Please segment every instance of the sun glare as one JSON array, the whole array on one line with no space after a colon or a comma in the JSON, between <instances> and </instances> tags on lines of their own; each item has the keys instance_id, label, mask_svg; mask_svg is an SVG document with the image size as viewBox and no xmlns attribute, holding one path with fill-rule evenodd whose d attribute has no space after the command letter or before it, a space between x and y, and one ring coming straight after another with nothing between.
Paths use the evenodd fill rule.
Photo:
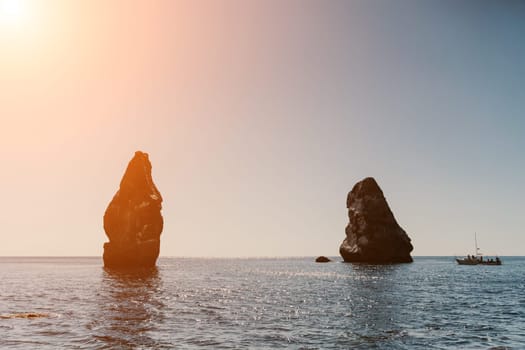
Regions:
<instances>
[{"instance_id":1,"label":"sun glare","mask_svg":"<svg viewBox=\"0 0 525 350\"><path fill-rule=\"evenodd\" d=\"M14 26L16 27L24 25L27 21L29 17L29 10L27 5L27 1L21 0L0 0L0 24L4 26Z\"/></svg>"}]
</instances>

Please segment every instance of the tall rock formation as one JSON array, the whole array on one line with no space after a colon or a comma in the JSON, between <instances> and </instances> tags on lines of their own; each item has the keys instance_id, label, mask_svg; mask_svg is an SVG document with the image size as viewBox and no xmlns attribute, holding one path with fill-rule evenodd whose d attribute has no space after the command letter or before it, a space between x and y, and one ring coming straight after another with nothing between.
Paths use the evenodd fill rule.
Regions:
<instances>
[{"instance_id":1,"label":"tall rock formation","mask_svg":"<svg viewBox=\"0 0 525 350\"><path fill-rule=\"evenodd\" d=\"M410 239L404 230L397 223L380 188L374 178L368 177L354 185L347 198L347 205L350 222L346 228L346 237L340 247L340 253L345 262L393 263L402 263L413 262L410 253L413 249Z\"/></svg>"},{"instance_id":2,"label":"tall rock formation","mask_svg":"<svg viewBox=\"0 0 525 350\"><path fill-rule=\"evenodd\" d=\"M120 183L120 187L109 204L104 215L104 229L110 241L104 244L104 266L111 267L131 268L138 267L151 267L155 265L160 249L160 237L163 227L163 218L161 214L162 204L162 197L152 180L151 171L151 165L147 153L137 151L130 162Z\"/></svg>"}]
</instances>

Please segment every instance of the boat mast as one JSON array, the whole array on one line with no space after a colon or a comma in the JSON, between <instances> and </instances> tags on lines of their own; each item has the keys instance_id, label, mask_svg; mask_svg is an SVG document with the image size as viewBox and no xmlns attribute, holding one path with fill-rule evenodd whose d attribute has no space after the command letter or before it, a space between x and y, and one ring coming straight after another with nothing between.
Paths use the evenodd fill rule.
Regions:
<instances>
[{"instance_id":1,"label":"boat mast","mask_svg":"<svg viewBox=\"0 0 525 350\"><path fill-rule=\"evenodd\" d=\"M479 249L477 245L477 235L475 232L475 250L476 248L475 253L476 256L479 255Z\"/></svg>"}]
</instances>

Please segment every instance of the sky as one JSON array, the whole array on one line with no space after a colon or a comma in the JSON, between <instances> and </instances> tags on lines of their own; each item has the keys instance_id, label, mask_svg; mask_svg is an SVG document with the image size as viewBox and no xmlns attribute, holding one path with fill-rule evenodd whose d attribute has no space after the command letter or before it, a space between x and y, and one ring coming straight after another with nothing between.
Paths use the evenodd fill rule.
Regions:
<instances>
[{"instance_id":1,"label":"sky","mask_svg":"<svg viewBox=\"0 0 525 350\"><path fill-rule=\"evenodd\" d=\"M164 230L161 237L161 256L196 257L337 256L347 222L346 196L355 183L370 175L378 181L399 224L406 230L414 246L413 255L462 255L474 252L474 232L484 254L525 255L525 204L525 115L525 2L471 0L413 1L207 0L199 1L63 0L0 0L0 156L3 163L0 174L0 256L100 256L106 239L101 220L136 149L149 153L155 182L163 196Z\"/></svg>"}]
</instances>

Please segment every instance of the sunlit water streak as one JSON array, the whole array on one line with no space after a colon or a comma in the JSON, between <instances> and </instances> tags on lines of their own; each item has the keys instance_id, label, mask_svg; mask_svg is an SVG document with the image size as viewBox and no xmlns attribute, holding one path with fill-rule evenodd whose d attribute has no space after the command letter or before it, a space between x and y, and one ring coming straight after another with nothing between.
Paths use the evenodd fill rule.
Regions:
<instances>
[{"instance_id":1,"label":"sunlit water streak","mask_svg":"<svg viewBox=\"0 0 525 350\"><path fill-rule=\"evenodd\" d=\"M100 258L0 258L0 348L79 349L156 349L181 348L245 349L266 348L317 349L520 349L525 343L525 258L504 258L504 266L457 266L451 258L417 258L413 264L377 266L339 263L315 264L313 258L285 259L203 259L161 258L156 270L137 272L113 272L102 269Z\"/></svg>"}]
</instances>

